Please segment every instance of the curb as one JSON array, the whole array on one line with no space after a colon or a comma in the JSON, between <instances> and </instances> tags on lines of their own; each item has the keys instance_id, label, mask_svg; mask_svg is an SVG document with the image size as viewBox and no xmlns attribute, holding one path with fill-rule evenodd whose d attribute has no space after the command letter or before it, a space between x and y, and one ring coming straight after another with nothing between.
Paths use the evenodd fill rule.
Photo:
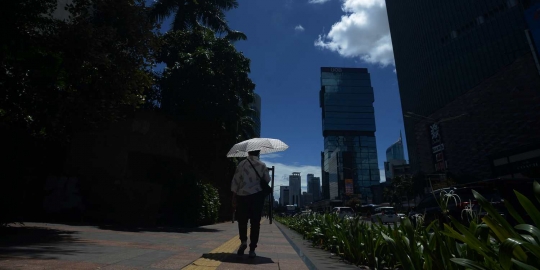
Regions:
<instances>
[{"instance_id":1,"label":"curb","mask_svg":"<svg viewBox=\"0 0 540 270\"><path fill-rule=\"evenodd\" d=\"M274 221L282 233L301 259L310 270L314 270L319 269L319 270L330 269L334 270L339 269L370 269L368 268L356 266L343 261L339 256L333 255L329 252L315 247L311 248L311 243L308 241L303 239L303 236L292 230L291 230L282 224Z\"/></svg>"},{"instance_id":2,"label":"curb","mask_svg":"<svg viewBox=\"0 0 540 270\"><path fill-rule=\"evenodd\" d=\"M281 227L281 226L285 226L280 223L274 220L274 222L276 226L281 232L289 243L293 248L308 268L308 269L312 270L316 270L318 269L313 263L300 249L289 237L284 231Z\"/></svg>"}]
</instances>

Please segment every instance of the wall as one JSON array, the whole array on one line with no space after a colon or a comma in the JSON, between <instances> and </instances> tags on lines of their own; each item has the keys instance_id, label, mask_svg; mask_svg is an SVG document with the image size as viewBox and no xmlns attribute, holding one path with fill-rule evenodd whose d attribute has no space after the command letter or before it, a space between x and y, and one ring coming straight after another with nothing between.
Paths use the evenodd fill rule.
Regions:
<instances>
[{"instance_id":1,"label":"wall","mask_svg":"<svg viewBox=\"0 0 540 270\"><path fill-rule=\"evenodd\" d=\"M138 113L127 120L111 125L109 129L91 133L77 134L72 141L65 167L67 175L77 177L80 181L81 191L83 195L87 218L108 221L137 222L154 222L158 217L162 205L166 202L169 192L165 187L168 182L180 179L187 163L187 153L182 140L182 130L176 122L158 113L148 111Z\"/></svg>"},{"instance_id":2,"label":"wall","mask_svg":"<svg viewBox=\"0 0 540 270\"><path fill-rule=\"evenodd\" d=\"M520 58L477 86L428 117L435 119L441 119L467 113L466 116L440 124L442 140L445 145L445 156L450 172L470 175L481 179L491 177L492 173L490 156L506 151L529 145L540 141L540 78L533 59L530 54ZM428 121L421 121L415 126L416 145L421 165L421 170L428 173L434 171L434 166L430 134L428 130Z\"/></svg>"}]
</instances>

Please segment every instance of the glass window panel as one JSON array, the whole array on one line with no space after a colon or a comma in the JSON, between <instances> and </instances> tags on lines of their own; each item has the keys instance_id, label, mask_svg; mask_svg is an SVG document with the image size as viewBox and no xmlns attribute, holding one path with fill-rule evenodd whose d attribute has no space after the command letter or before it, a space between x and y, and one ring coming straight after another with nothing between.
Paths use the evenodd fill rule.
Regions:
<instances>
[{"instance_id":1,"label":"glass window panel","mask_svg":"<svg viewBox=\"0 0 540 270\"><path fill-rule=\"evenodd\" d=\"M349 86L331 85L327 85L329 86L325 86L325 93L335 93L337 92L341 94L373 94L373 89L371 85L367 86Z\"/></svg>"},{"instance_id":2,"label":"glass window panel","mask_svg":"<svg viewBox=\"0 0 540 270\"><path fill-rule=\"evenodd\" d=\"M324 130L343 130L362 131L375 131L375 125L347 125L343 124L339 125L325 124L324 126Z\"/></svg>"},{"instance_id":3,"label":"glass window panel","mask_svg":"<svg viewBox=\"0 0 540 270\"><path fill-rule=\"evenodd\" d=\"M363 80L343 79L336 79L338 78L332 79L327 79L323 78L322 80L321 78L321 84L325 86L352 86L371 86L371 84L369 80Z\"/></svg>"},{"instance_id":4,"label":"glass window panel","mask_svg":"<svg viewBox=\"0 0 540 270\"><path fill-rule=\"evenodd\" d=\"M366 107L360 106L351 107L343 106L330 105L324 107L325 111L325 113L332 112L340 112L359 113L371 113L375 112L373 107L364 106Z\"/></svg>"},{"instance_id":5,"label":"glass window panel","mask_svg":"<svg viewBox=\"0 0 540 270\"><path fill-rule=\"evenodd\" d=\"M324 121L325 125L375 125L375 119L357 119L337 118L325 118ZM367 142L366 145L372 146L374 147L375 142ZM353 142L347 142L348 145L353 146Z\"/></svg>"},{"instance_id":6,"label":"glass window panel","mask_svg":"<svg viewBox=\"0 0 540 270\"><path fill-rule=\"evenodd\" d=\"M359 79L369 80L370 78L370 74L368 73L354 73L340 72L342 73L336 72L321 72L321 77L322 79L335 78L348 79L352 79L361 80Z\"/></svg>"},{"instance_id":7,"label":"glass window panel","mask_svg":"<svg viewBox=\"0 0 540 270\"><path fill-rule=\"evenodd\" d=\"M369 107L373 106L373 102L374 102L373 98L362 98L364 97L347 98L334 97L326 99L325 104L325 105L330 106L341 106L360 107Z\"/></svg>"}]
</instances>

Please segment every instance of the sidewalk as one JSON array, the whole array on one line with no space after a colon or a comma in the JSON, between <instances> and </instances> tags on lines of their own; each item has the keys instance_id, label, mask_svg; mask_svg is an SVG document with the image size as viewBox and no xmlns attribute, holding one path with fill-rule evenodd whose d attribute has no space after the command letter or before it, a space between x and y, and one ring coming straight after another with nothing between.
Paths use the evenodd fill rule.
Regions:
<instances>
[{"instance_id":1,"label":"sidewalk","mask_svg":"<svg viewBox=\"0 0 540 270\"><path fill-rule=\"evenodd\" d=\"M223 223L191 229L158 229L142 230L113 227L75 226L58 224L26 223L24 227L10 228L9 234L0 236L0 269L146 269L308 269L276 225L262 220L260 238L256 259L250 259L245 255L239 258L235 253L240 243L237 232L237 223Z\"/></svg>"}]
</instances>

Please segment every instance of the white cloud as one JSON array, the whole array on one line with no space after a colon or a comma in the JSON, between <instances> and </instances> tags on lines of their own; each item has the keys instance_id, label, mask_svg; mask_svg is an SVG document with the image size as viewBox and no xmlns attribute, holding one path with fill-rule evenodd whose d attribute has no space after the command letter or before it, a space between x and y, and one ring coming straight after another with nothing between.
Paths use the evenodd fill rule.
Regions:
<instances>
[{"instance_id":1,"label":"white cloud","mask_svg":"<svg viewBox=\"0 0 540 270\"><path fill-rule=\"evenodd\" d=\"M286 9L292 9L293 1L294 0L285 0L285 4L284 5Z\"/></svg>"},{"instance_id":2,"label":"white cloud","mask_svg":"<svg viewBox=\"0 0 540 270\"><path fill-rule=\"evenodd\" d=\"M303 32L305 30L303 26L302 25L298 25L293 29L298 32Z\"/></svg>"},{"instance_id":3,"label":"white cloud","mask_svg":"<svg viewBox=\"0 0 540 270\"><path fill-rule=\"evenodd\" d=\"M312 4L322 4L327 2L331 0L309 0L308 2Z\"/></svg>"},{"instance_id":4,"label":"white cloud","mask_svg":"<svg viewBox=\"0 0 540 270\"><path fill-rule=\"evenodd\" d=\"M267 159L280 158L282 157L282 154L276 153L272 153L270 154L265 154L263 158L263 159Z\"/></svg>"},{"instance_id":5,"label":"white cloud","mask_svg":"<svg viewBox=\"0 0 540 270\"><path fill-rule=\"evenodd\" d=\"M346 14L341 17L341 20L335 23L327 34L319 35L319 38L313 43L318 47L339 53L341 56L350 58L354 57L358 57L367 63L378 64L382 66L394 65L393 51L385 4L385 0L343 0L342 9Z\"/></svg>"}]
</instances>

